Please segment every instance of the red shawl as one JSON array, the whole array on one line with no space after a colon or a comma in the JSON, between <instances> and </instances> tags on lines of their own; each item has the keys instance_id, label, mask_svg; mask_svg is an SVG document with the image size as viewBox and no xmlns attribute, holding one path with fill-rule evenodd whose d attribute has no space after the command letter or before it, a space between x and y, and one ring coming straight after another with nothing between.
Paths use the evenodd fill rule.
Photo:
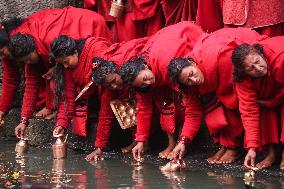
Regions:
<instances>
[{"instance_id":1,"label":"red shawl","mask_svg":"<svg viewBox=\"0 0 284 189\"><path fill-rule=\"evenodd\" d=\"M233 86L233 75L232 73L233 65L231 61L232 50L240 43L252 43L263 38L263 37L253 30L247 29L235 29L225 28L209 34L204 34L198 41L192 51L193 55L189 54L189 56L193 56L196 62L203 73L205 80L203 85L198 88L198 90L191 88L189 92L188 102L186 102L186 116L185 121L181 135L187 136L192 139L194 138L201 124L202 110L200 102L199 95L203 95L215 92L217 97L227 109L238 109L238 99Z\"/></svg>"},{"instance_id":2,"label":"red shawl","mask_svg":"<svg viewBox=\"0 0 284 189\"><path fill-rule=\"evenodd\" d=\"M92 59L97 56L102 56L104 50L110 46L110 42L102 38L91 37L86 40L85 44L80 56L79 62L74 70L64 69L65 94L65 101L63 100L61 101L58 113L58 119L56 125L59 126L67 127L72 117L74 111L75 105L75 97L82 88L89 82L91 78L92 64ZM91 94L95 90L89 90L87 96Z\"/></svg>"}]
</instances>

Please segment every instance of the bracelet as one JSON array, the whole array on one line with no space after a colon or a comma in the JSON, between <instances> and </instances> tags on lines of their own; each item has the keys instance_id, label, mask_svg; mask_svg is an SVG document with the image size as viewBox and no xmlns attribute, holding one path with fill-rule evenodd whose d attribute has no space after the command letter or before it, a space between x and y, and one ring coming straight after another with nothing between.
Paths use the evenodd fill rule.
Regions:
<instances>
[{"instance_id":1,"label":"bracelet","mask_svg":"<svg viewBox=\"0 0 284 189\"><path fill-rule=\"evenodd\" d=\"M249 150L253 150L251 151L256 152L256 148L252 147L254 148L249 148Z\"/></svg>"},{"instance_id":2,"label":"bracelet","mask_svg":"<svg viewBox=\"0 0 284 189\"><path fill-rule=\"evenodd\" d=\"M178 141L178 143L183 143L181 144L188 145L190 143L190 139L189 138L185 136L181 136Z\"/></svg>"},{"instance_id":3,"label":"bracelet","mask_svg":"<svg viewBox=\"0 0 284 189\"><path fill-rule=\"evenodd\" d=\"M101 151L102 151L104 150L100 147L95 147L95 150L97 150L97 149Z\"/></svg>"},{"instance_id":4,"label":"bracelet","mask_svg":"<svg viewBox=\"0 0 284 189\"><path fill-rule=\"evenodd\" d=\"M25 117L22 117L20 123L24 124L25 126L29 125L29 118Z\"/></svg>"}]
</instances>

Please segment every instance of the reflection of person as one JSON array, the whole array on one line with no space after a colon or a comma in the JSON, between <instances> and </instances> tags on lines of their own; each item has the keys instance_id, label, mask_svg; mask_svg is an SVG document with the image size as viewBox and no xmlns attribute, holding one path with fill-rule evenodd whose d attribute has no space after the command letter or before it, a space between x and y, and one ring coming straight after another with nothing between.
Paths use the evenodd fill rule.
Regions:
<instances>
[{"instance_id":1,"label":"reflection of person","mask_svg":"<svg viewBox=\"0 0 284 189\"><path fill-rule=\"evenodd\" d=\"M49 62L49 52L50 44L54 38L61 34L69 35L77 39L80 38L85 38L91 36L102 36L109 38L110 35L106 24L103 18L94 12L82 9L70 7L66 7L62 9L49 9L41 11L32 15L32 19L30 19L19 27L14 30L9 46L10 53L17 63L24 63L25 69L25 82L26 86L23 101L21 117L22 117L21 122L16 128L15 132L18 137L23 137L25 128L28 126L28 121L35 109L36 100L38 96L41 78L43 74L47 73L52 66ZM48 87L45 94L51 107L53 106L52 90Z\"/></svg>"},{"instance_id":2,"label":"reflection of person","mask_svg":"<svg viewBox=\"0 0 284 189\"><path fill-rule=\"evenodd\" d=\"M243 123L245 130L245 147L249 149L244 162L245 167L256 166L259 168L266 168L272 165L276 159L275 148L273 144L278 143L278 130L280 127L278 115L282 106L282 125L284 117L283 113L284 91L284 49L282 45L284 41L284 37L280 36L265 40L257 44L252 45L246 44L239 45L234 51L232 56L232 60L234 64L234 79L236 83L236 89L239 99L239 107L242 117ZM264 147L268 147L269 153L262 162L255 164L256 152ZM282 159L280 168L284 171L284 151L282 154ZM281 133L281 142L284 143L284 135Z\"/></svg>"},{"instance_id":3,"label":"reflection of person","mask_svg":"<svg viewBox=\"0 0 284 189\"><path fill-rule=\"evenodd\" d=\"M233 49L232 47L225 48L227 44L234 44L240 41L253 42L258 39L262 38L258 33L249 29L243 29L222 29L206 35L199 39L188 58L177 58L172 60L168 67L169 76L180 85L183 90L186 101L185 104L185 122L180 136L187 139L185 141L192 141L197 133L201 123L201 119L204 118L210 133L213 136L214 142L220 142L221 148L212 156L206 160L210 163L225 164L235 162L239 156L238 149L240 143L240 139L242 132L242 125L240 116L238 110L238 99L233 86L233 78L232 73L233 67L230 62ZM173 151L173 158L180 159L184 156L186 146L185 142L181 141L177 145Z\"/></svg>"},{"instance_id":4,"label":"reflection of person","mask_svg":"<svg viewBox=\"0 0 284 189\"><path fill-rule=\"evenodd\" d=\"M137 99L137 103L144 105L138 108L137 116L143 114L147 124L143 125L143 127L137 127L136 139L138 142L136 146L132 150L134 158L136 159L140 158L144 150L144 143L148 140L151 121L152 111L153 107L151 106L155 103L157 107L161 110L161 116L160 120L162 128L167 134L169 139L169 144L167 148L159 154L160 157L169 158L172 150L175 144L174 134L175 130L175 118L178 116L173 116L178 108L177 103L173 100L173 96L177 96L175 89L167 74L167 66L172 58L182 56L191 51L197 40L203 33L202 29L191 22L180 22L180 23L166 27L155 34L154 36L150 37L145 46L135 59L129 61L123 64L121 71L121 75L124 83L136 89L137 93L141 97ZM162 105L164 102L173 106L169 114L162 114ZM169 121L162 122L163 119Z\"/></svg>"},{"instance_id":5,"label":"reflection of person","mask_svg":"<svg viewBox=\"0 0 284 189\"><path fill-rule=\"evenodd\" d=\"M51 52L57 63L55 78L55 92L56 106L59 106L56 127L53 132L54 136L63 134L69 125L74 113L75 107L75 98L79 91L81 91L91 80L92 64L93 66L92 59L96 56L100 56L102 52L110 46L110 42L104 38L96 37L92 37L85 39L76 40L70 37L62 35L64 36L60 36L53 41L51 45ZM81 98L89 98L92 94L96 94L98 91L97 87L91 86L91 89ZM79 130L77 134L82 136L86 136L86 129Z\"/></svg>"}]
</instances>

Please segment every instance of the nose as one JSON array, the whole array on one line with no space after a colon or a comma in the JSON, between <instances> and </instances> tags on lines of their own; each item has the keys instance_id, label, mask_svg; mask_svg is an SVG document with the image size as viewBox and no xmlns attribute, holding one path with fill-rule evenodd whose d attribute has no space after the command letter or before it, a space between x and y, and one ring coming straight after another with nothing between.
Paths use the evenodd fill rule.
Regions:
<instances>
[{"instance_id":1,"label":"nose","mask_svg":"<svg viewBox=\"0 0 284 189\"><path fill-rule=\"evenodd\" d=\"M197 82L197 78L195 77L190 77L190 79L192 83L196 83Z\"/></svg>"},{"instance_id":2,"label":"nose","mask_svg":"<svg viewBox=\"0 0 284 189\"><path fill-rule=\"evenodd\" d=\"M117 89L118 87L118 85L116 84L112 84L111 87L113 89Z\"/></svg>"},{"instance_id":3,"label":"nose","mask_svg":"<svg viewBox=\"0 0 284 189\"><path fill-rule=\"evenodd\" d=\"M68 68L68 64L63 64L64 68L68 69L66 68Z\"/></svg>"}]
</instances>

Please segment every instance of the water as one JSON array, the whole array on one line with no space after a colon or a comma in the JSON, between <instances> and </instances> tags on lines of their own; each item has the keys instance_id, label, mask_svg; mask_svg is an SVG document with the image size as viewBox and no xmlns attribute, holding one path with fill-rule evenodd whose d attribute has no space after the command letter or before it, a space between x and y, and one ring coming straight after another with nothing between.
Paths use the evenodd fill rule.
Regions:
<instances>
[{"instance_id":1,"label":"water","mask_svg":"<svg viewBox=\"0 0 284 189\"><path fill-rule=\"evenodd\" d=\"M157 188L192 189L242 189L247 187L244 184L242 171L231 171L219 169L212 170L207 168L205 169L198 165L195 160L191 162L188 169L182 172L164 173L160 171L159 166L164 165L167 161L158 160L155 155L146 155L144 164L140 166L133 162L130 155L123 155L119 153L105 153L105 160L97 162L90 163L84 160L85 154L69 150L67 160L53 160L51 156L51 147L41 148L30 148L27 155L23 157L17 157L14 151L15 145L15 141L1 141L0 146L0 188L30 188L39 189L48 188L46 189L57 188L73 188L77 189L94 188L103 189L114 188L127 189L134 188L153 189ZM284 188L284 181L279 177L261 177L256 182L256 188L260 189L264 188L275 189Z\"/></svg>"}]
</instances>

